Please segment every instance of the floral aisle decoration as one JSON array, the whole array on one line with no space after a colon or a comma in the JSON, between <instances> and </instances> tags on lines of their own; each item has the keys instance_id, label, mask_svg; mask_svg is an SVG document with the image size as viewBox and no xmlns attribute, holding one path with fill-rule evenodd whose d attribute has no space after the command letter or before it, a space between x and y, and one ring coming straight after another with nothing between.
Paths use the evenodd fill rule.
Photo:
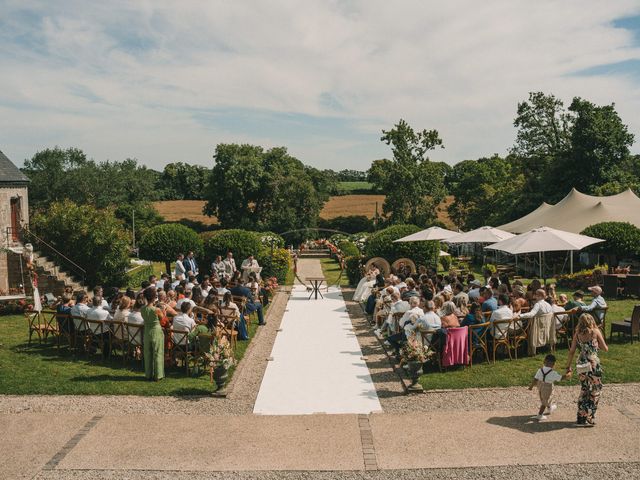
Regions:
<instances>
[{"instance_id":1,"label":"floral aisle decoration","mask_svg":"<svg viewBox=\"0 0 640 480\"><path fill-rule=\"evenodd\" d=\"M210 377L211 382L215 381L218 390L224 387L226 382L228 369L235 364L235 360L232 347L227 337L222 337L220 338L216 338L212 344L211 344L209 352L205 354L209 365Z\"/></svg>"},{"instance_id":2,"label":"floral aisle decoration","mask_svg":"<svg viewBox=\"0 0 640 480\"><path fill-rule=\"evenodd\" d=\"M401 352L401 357L404 363L408 364L408 374L411 380L411 386L415 385L418 381L420 369L427 359L427 355L428 351L422 343L422 342L418 340L416 334L411 334L403 346Z\"/></svg>"}]
</instances>

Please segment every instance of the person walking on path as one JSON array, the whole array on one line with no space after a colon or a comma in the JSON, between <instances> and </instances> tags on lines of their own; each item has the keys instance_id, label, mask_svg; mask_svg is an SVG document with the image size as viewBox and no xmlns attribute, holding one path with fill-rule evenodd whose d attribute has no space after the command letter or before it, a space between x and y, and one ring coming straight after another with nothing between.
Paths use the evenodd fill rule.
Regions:
<instances>
[{"instance_id":1,"label":"person walking on path","mask_svg":"<svg viewBox=\"0 0 640 480\"><path fill-rule=\"evenodd\" d=\"M602 369L598 355L599 350L608 351L608 347L600 330L597 326L595 320L592 315L585 313L580 316L568 355L566 371L571 372L571 363L577 349L581 349L576 364L576 371L581 384L581 390L578 401L577 424L583 426L595 426L595 417L602 388Z\"/></svg>"},{"instance_id":2,"label":"person walking on path","mask_svg":"<svg viewBox=\"0 0 640 480\"><path fill-rule=\"evenodd\" d=\"M160 322L161 320L154 305L157 299L157 295L155 287L149 287L144 292L144 297L147 304L141 310L141 314L144 320L144 354L145 376L148 380L153 380L157 381L164 378L164 334Z\"/></svg>"},{"instance_id":3,"label":"person walking on path","mask_svg":"<svg viewBox=\"0 0 640 480\"><path fill-rule=\"evenodd\" d=\"M553 387L555 382L564 380L571 377L572 373L569 371L561 375L553 369L557 358L554 355L550 354L545 357L543 366L537 371L529 386L529 390L532 390L534 386L538 387L540 402L540 406L538 414L535 418L539 421L543 421L547 419L547 415L549 415L556 410L556 405L551 402L551 398L553 391Z\"/></svg>"}]
</instances>

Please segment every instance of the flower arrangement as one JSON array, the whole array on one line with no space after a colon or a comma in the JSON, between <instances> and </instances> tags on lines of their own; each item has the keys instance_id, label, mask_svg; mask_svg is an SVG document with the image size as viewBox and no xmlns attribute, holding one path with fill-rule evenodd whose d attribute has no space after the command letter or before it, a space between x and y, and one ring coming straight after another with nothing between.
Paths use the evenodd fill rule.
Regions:
<instances>
[{"instance_id":1,"label":"flower arrangement","mask_svg":"<svg viewBox=\"0 0 640 480\"><path fill-rule=\"evenodd\" d=\"M235 360L233 356L233 351L230 343L227 337L223 337L215 340L212 344L208 353L204 353L209 363L210 370L212 371L217 367L224 367L226 370L235 364Z\"/></svg>"},{"instance_id":2,"label":"flower arrangement","mask_svg":"<svg viewBox=\"0 0 640 480\"><path fill-rule=\"evenodd\" d=\"M406 363L413 362L417 362L424 363L427 359L427 350L421 342L419 342L415 334L412 334L407 340L403 346L401 352L401 356L402 360Z\"/></svg>"}]
</instances>

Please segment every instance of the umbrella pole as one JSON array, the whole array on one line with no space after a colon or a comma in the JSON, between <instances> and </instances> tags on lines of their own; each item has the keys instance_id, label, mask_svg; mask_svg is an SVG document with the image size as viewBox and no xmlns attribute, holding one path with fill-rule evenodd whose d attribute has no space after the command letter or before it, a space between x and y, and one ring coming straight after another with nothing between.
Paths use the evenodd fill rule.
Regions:
<instances>
[{"instance_id":1,"label":"umbrella pole","mask_svg":"<svg viewBox=\"0 0 640 480\"><path fill-rule=\"evenodd\" d=\"M542 263L542 252L539 252L539 266L540 278L542 279L543 272Z\"/></svg>"},{"instance_id":2,"label":"umbrella pole","mask_svg":"<svg viewBox=\"0 0 640 480\"><path fill-rule=\"evenodd\" d=\"M571 250L570 253L570 273L572 274L574 273L573 256L573 250Z\"/></svg>"}]
</instances>

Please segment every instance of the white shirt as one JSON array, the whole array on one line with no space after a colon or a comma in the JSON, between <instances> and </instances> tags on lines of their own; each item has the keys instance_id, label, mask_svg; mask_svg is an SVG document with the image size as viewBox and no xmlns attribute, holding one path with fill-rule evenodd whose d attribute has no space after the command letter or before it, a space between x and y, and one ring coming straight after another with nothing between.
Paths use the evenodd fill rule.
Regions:
<instances>
[{"instance_id":1,"label":"white shirt","mask_svg":"<svg viewBox=\"0 0 640 480\"><path fill-rule=\"evenodd\" d=\"M194 328L196 324L193 318L186 314L182 313L173 318L173 322L172 322L174 330L189 331L189 332ZM173 332L173 339L174 343L181 345L186 344L187 340L186 334L178 333Z\"/></svg>"},{"instance_id":2,"label":"white shirt","mask_svg":"<svg viewBox=\"0 0 640 480\"><path fill-rule=\"evenodd\" d=\"M79 317L86 318L88 312L90 308L87 304L82 303L78 303L73 306L70 313L74 317ZM74 318L74 325L77 330L80 326L80 321Z\"/></svg>"},{"instance_id":3,"label":"white shirt","mask_svg":"<svg viewBox=\"0 0 640 480\"><path fill-rule=\"evenodd\" d=\"M195 302L190 299L185 298L181 298L183 299L178 300L174 309L174 310L179 311L181 310L181 305L186 301L190 303L192 307L192 308L196 306Z\"/></svg>"},{"instance_id":4,"label":"white shirt","mask_svg":"<svg viewBox=\"0 0 640 480\"><path fill-rule=\"evenodd\" d=\"M509 320L513 319L513 313L510 307L506 305L502 305L492 312L490 319L491 325L491 333L494 338L503 338L505 333L509 329L505 326L501 326L501 330L496 329L493 324L497 321L505 320ZM511 328L511 326L508 327Z\"/></svg>"},{"instance_id":5,"label":"white shirt","mask_svg":"<svg viewBox=\"0 0 640 480\"><path fill-rule=\"evenodd\" d=\"M109 312L102 307L104 306L100 306L96 307L93 307L88 310L86 316L88 320L104 322L106 320L111 320L112 318ZM96 324L91 324L90 326L91 330L95 333L100 333L100 326ZM104 327L102 333L106 332L106 328L105 330Z\"/></svg>"},{"instance_id":6,"label":"white shirt","mask_svg":"<svg viewBox=\"0 0 640 480\"><path fill-rule=\"evenodd\" d=\"M428 311L418 318L416 322L416 326L419 326L426 329L437 329L441 328L441 318L433 311Z\"/></svg>"},{"instance_id":7,"label":"white shirt","mask_svg":"<svg viewBox=\"0 0 640 480\"><path fill-rule=\"evenodd\" d=\"M404 327L407 322L413 323L420 317L424 315L424 311L419 307L414 307L409 310L405 312L399 323L400 327Z\"/></svg>"},{"instance_id":8,"label":"white shirt","mask_svg":"<svg viewBox=\"0 0 640 480\"><path fill-rule=\"evenodd\" d=\"M155 287L158 289L163 289L164 291L164 285L165 281L161 279L156 281Z\"/></svg>"},{"instance_id":9,"label":"white shirt","mask_svg":"<svg viewBox=\"0 0 640 480\"><path fill-rule=\"evenodd\" d=\"M555 316L555 320L557 328L562 326L562 322L566 320L567 316L568 315L558 315L560 316ZM554 313L559 312L565 312L564 308L558 305L551 305Z\"/></svg>"},{"instance_id":10,"label":"white shirt","mask_svg":"<svg viewBox=\"0 0 640 480\"><path fill-rule=\"evenodd\" d=\"M548 383L553 384L553 383L562 379L561 375L551 368L542 366L535 374L534 378L540 382Z\"/></svg>"},{"instance_id":11,"label":"white shirt","mask_svg":"<svg viewBox=\"0 0 640 480\"><path fill-rule=\"evenodd\" d=\"M140 311L131 310L127 317L127 324L132 325L144 325L144 320ZM139 329L135 329L127 329L129 338L131 343L135 345L140 345L143 337Z\"/></svg>"},{"instance_id":12,"label":"white shirt","mask_svg":"<svg viewBox=\"0 0 640 480\"><path fill-rule=\"evenodd\" d=\"M184 276L186 272L184 265L181 260L176 260L175 266L174 275L175 278L179 278L179 276Z\"/></svg>"},{"instance_id":13,"label":"white shirt","mask_svg":"<svg viewBox=\"0 0 640 480\"><path fill-rule=\"evenodd\" d=\"M228 292L230 291L226 288L224 287L220 287L216 289L219 296L222 296Z\"/></svg>"},{"instance_id":14,"label":"white shirt","mask_svg":"<svg viewBox=\"0 0 640 480\"><path fill-rule=\"evenodd\" d=\"M126 323L127 322L127 318L130 312L129 309L122 310L118 308L115 313L113 317L114 321ZM115 336L120 339L125 339L126 335L125 331L126 325L123 329L119 326L113 326L113 331Z\"/></svg>"},{"instance_id":15,"label":"white shirt","mask_svg":"<svg viewBox=\"0 0 640 480\"><path fill-rule=\"evenodd\" d=\"M535 303L532 309L528 312L520 314L520 318L532 318L536 316L540 316L545 314L554 313L551 305L543 299Z\"/></svg>"}]
</instances>

